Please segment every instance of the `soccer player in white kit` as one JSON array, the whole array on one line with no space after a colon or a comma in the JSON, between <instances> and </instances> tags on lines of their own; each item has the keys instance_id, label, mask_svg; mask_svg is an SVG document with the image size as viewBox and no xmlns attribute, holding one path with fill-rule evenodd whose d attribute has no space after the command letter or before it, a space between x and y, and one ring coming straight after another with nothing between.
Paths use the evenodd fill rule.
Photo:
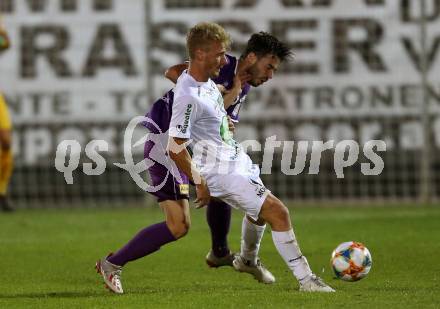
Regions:
<instances>
[{"instance_id":1,"label":"soccer player in white kit","mask_svg":"<svg viewBox=\"0 0 440 309\"><path fill-rule=\"evenodd\" d=\"M230 43L229 36L221 26L213 23L199 23L189 30L187 37L187 48L190 59L189 67L179 78L176 85L173 109L169 132L168 154L175 162L178 168L186 174L195 183L198 208L207 205L211 197L217 198L245 212L242 225L241 251L232 264L236 270L251 273L258 280L265 283L273 283L276 279L261 263L258 257L258 253L266 222L271 225L273 241L278 251L300 284L300 291L335 292L322 279L313 274L306 259L301 252L291 225L289 212L285 205L265 187L259 176L259 169L233 138L229 131L227 118L222 96L216 85L211 79L219 74L220 69L225 63L225 52ZM185 147L189 145L192 150L192 158Z\"/></svg>"}]
</instances>

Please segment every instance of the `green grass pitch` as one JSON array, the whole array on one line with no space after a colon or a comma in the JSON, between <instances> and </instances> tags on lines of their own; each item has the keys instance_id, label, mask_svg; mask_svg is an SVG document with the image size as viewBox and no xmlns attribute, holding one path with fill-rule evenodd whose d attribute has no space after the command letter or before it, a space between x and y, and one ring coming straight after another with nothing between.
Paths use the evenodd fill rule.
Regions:
<instances>
[{"instance_id":1,"label":"green grass pitch","mask_svg":"<svg viewBox=\"0 0 440 309\"><path fill-rule=\"evenodd\" d=\"M229 308L440 308L440 207L352 207L342 208L292 207L291 214L298 240L314 271L338 291L332 294L317 294L299 293L297 284L273 246L269 228L264 236L260 253L262 260L276 277L277 282L269 286L257 283L250 275L235 272L232 268L209 269L203 261L210 244L208 227L205 221L205 211L192 209L192 228L186 237L163 248L149 257L130 263L124 268L123 277L124 295L113 295L104 288L102 281L93 268L96 259L124 244L138 230L150 224L163 220L161 211L156 206L145 208L98 210L85 209L65 210L24 210L11 214L0 214L0 250L1 254L0 297L0 308ZM350 283L334 279L329 264L330 253L339 243L351 240L364 242L372 253L373 265L368 277L358 282ZM230 238L231 249L238 251L242 213L234 210Z\"/></svg>"}]
</instances>

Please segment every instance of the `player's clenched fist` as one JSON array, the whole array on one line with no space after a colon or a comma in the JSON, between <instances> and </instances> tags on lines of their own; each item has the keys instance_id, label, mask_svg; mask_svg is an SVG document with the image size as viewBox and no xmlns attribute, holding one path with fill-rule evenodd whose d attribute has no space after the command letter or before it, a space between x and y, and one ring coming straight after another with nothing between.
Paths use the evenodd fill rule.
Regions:
<instances>
[{"instance_id":1,"label":"player's clenched fist","mask_svg":"<svg viewBox=\"0 0 440 309\"><path fill-rule=\"evenodd\" d=\"M207 205L209 205L208 204L210 200L210 192L208 188L207 184L204 178L202 178L200 184L196 185L196 193L197 197L195 201L196 205L196 208L201 208Z\"/></svg>"}]
</instances>

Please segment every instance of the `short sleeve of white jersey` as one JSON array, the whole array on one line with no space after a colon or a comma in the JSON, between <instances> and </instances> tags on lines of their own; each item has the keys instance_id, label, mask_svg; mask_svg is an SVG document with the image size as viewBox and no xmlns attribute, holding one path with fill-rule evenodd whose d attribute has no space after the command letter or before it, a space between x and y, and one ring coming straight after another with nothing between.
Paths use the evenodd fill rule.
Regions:
<instances>
[{"instance_id":1,"label":"short sleeve of white jersey","mask_svg":"<svg viewBox=\"0 0 440 309\"><path fill-rule=\"evenodd\" d=\"M189 95L185 95L174 99L174 103L172 109L172 115L169 128L169 136L173 137L182 138L191 138L191 126L195 118L197 112L197 108L196 99Z\"/></svg>"}]
</instances>

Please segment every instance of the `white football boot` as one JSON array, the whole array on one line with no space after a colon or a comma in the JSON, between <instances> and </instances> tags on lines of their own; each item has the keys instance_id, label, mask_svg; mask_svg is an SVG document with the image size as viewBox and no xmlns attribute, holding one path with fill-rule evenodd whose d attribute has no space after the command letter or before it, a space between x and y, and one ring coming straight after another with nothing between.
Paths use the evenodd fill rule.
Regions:
<instances>
[{"instance_id":1,"label":"white football boot","mask_svg":"<svg viewBox=\"0 0 440 309\"><path fill-rule=\"evenodd\" d=\"M250 261L246 260L239 255L237 255L233 262L233 266L237 271L241 272L245 272L253 275L255 279L259 281L266 284L271 284L275 282L275 278L270 271L265 268L258 257L256 265L251 265Z\"/></svg>"},{"instance_id":2,"label":"white football boot","mask_svg":"<svg viewBox=\"0 0 440 309\"><path fill-rule=\"evenodd\" d=\"M96 262L95 267L96 271L101 274L104 280L106 287L111 291L118 294L123 294L123 290L121 282L121 277L122 267L111 263L104 257Z\"/></svg>"},{"instance_id":3,"label":"white football boot","mask_svg":"<svg viewBox=\"0 0 440 309\"><path fill-rule=\"evenodd\" d=\"M314 274L313 273L310 277L300 284L300 286L299 291L308 292L335 292L335 290L326 284L322 279L318 277Z\"/></svg>"}]
</instances>

